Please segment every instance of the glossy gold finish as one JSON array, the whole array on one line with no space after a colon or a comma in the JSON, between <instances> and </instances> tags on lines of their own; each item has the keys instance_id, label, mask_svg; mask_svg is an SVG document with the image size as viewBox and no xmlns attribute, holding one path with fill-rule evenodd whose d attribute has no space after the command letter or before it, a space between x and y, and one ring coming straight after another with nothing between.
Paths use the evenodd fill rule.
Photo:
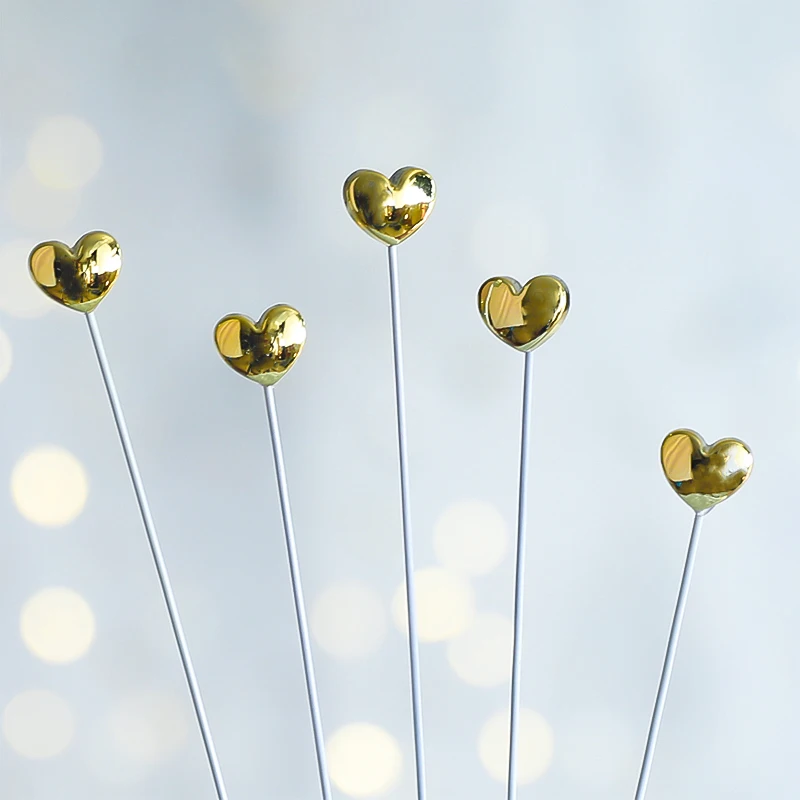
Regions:
<instances>
[{"instance_id":1,"label":"glossy gold finish","mask_svg":"<svg viewBox=\"0 0 800 800\"><path fill-rule=\"evenodd\" d=\"M122 265L121 251L118 242L105 232L90 232L80 238L72 249L59 241L46 242L36 246L28 257L31 275L40 289L60 304L81 312L90 312L100 303L115 282Z\"/></svg>"},{"instance_id":2,"label":"glossy gold finish","mask_svg":"<svg viewBox=\"0 0 800 800\"><path fill-rule=\"evenodd\" d=\"M661 446L661 461L664 474L678 495L696 512L706 511L731 496L743 485L750 475L753 465L753 457L748 445L736 439L722 439L708 446L699 434L690 429L675 430L667 436Z\"/></svg>"},{"instance_id":3,"label":"glossy gold finish","mask_svg":"<svg viewBox=\"0 0 800 800\"><path fill-rule=\"evenodd\" d=\"M499 338L519 351L528 352L539 346L553 335L566 317L570 306L570 296L566 283L554 276L539 276L532 279L523 287L515 280L507 277L497 277L487 280L480 288L478 294L478 305L480 314L487 327Z\"/></svg>"},{"instance_id":4,"label":"glossy gold finish","mask_svg":"<svg viewBox=\"0 0 800 800\"><path fill-rule=\"evenodd\" d=\"M274 385L288 372L302 351L306 338L305 322L297 310L287 305L276 305L265 311L258 323L243 315L232 314L225 317L217 323L214 336L218 351L224 360L236 371L249 379L266 386Z\"/></svg>"},{"instance_id":5,"label":"glossy gold finish","mask_svg":"<svg viewBox=\"0 0 800 800\"><path fill-rule=\"evenodd\" d=\"M388 179L381 173L368 170L358 170L348 177L344 185L344 200L348 211L356 223L370 235L387 245L395 245L405 240L423 225L433 208L435 200L435 185L431 176L419 168L407 167L397 171Z\"/></svg>"}]
</instances>

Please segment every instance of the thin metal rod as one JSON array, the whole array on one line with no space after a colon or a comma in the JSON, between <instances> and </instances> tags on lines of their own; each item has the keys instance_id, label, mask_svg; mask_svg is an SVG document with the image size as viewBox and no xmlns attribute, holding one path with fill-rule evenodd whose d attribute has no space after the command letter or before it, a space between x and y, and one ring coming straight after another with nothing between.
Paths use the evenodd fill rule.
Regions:
<instances>
[{"instance_id":1,"label":"thin metal rod","mask_svg":"<svg viewBox=\"0 0 800 800\"><path fill-rule=\"evenodd\" d=\"M634 800L644 800L650 776L657 739L662 720L668 690L670 683L689 590L696 557L696 551L703 519L707 511L695 513L684 569L668 641L654 708L649 729L640 773Z\"/></svg>"},{"instance_id":2,"label":"thin metal rod","mask_svg":"<svg viewBox=\"0 0 800 800\"><path fill-rule=\"evenodd\" d=\"M408 634L416 776L417 800L425 800L426 790L422 711L421 686L419 659L417 608L409 495L409 478L401 329L396 246L389 246L388 253L395 385L401 496L402 528L403 537Z\"/></svg>"},{"instance_id":3,"label":"thin metal rod","mask_svg":"<svg viewBox=\"0 0 800 800\"><path fill-rule=\"evenodd\" d=\"M201 735L218 800L227 800L227 794L212 735L176 602L135 456L132 444L94 313L86 313L89 331L103 379L144 527L181 661Z\"/></svg>"},{"instance_id":4,"label":"thin metal rod","mask_svg":"<svg viewBox=\"0 0 800 800\"><path fill-rule=\"evenodd\" d=\"M332 796L328 772L321 715L311 649L310 637L303 593L292 518L281 438L273 387L268 385L264 390L282 516L294 603L300 640L303 665L314 739L320 784L323 800L331 800Z\"/></svg>"},{"instance_id":5,"label":"thin metal rod","mask_svg":"<svg viewBox=\"0 0 800 800\"><path fill-rule=\"evenodd\" d=\"M530 446L530 422L532 413L533 395L532 379L533 371L533 352L525 353L523 389L518 502L515 587L514 596L512 669L510 703L510 722L507 794L508 800L515 800L517 792L518 722L520 698L522 634L523 620L524 581L527 523L527 498Z\"/></svg>"}]
</instances>

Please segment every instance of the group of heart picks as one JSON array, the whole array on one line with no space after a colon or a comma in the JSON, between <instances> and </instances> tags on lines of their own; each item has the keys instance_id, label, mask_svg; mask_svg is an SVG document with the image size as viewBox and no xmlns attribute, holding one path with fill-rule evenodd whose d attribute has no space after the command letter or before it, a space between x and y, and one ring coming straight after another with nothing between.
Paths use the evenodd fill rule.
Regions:
<instances>
[{"instance_id":1,"label":"group of heart picks","mask_svg":"<svg viewBox=\"0 0 800 800\"><path fill-rule=\"evenodd\" d=\"M362 230L391 247L401 243L423 225L435 205L435 185L430 175L418 168L403 168L388 178L377 172L359 169L344 182L345 207ZM566 284L556 276L536 276L523 286L510 277L496 277L485 281L478 291L478 305L481 318L492 333L512 347L523 352L530 352L552 336L567 316L571 299ZM56 241L42 243L33 249L28 262L34 281L49 297L74 310L89 313L100 303L115 282L122 264L120 247L112 235L94 231L81 237L73 248ZM749 477L754 459L748 446L737 439L725 439L708 446L693 430L679 430L669 434L661 446L661 462L665 475L675 490L695 511L705 511L733 494ZM305 323L300 313L289 305L276 305L266 310L257 323L242 314L231 314L216 323L215 342L221 357L238 373L264 386L276 384L292 366L302 350L306 336Z\"/></svg>"},{"instance_id":2,"label":"group of heart picks","mask_svg":"<svg viewBox=\"0 0 800 800\"><path fill-rule=\"evenodd\" d=\"M534 277L523 286L510 277L491 277L478 290L478 308L485 325L502 341L525 354L525 367L518 531L510 754L515 752L518 693L521 594L526 497L528 419L530 407L531 352L552 336L566 318L570 303L569 291L562 279L549 275ZM710 509L736 492L750 476L754 460L748 446L737 439L723 439L708 446L699 434L685 428L668 434L660 447L663 472L674 490L695 511L695 521L635 798L644 798L686 599L701 519ZM114 284L122 264L120 245L106 232L91 232L80 238L72 248L55 240L35 246L29 257L30 272L38 287L55 301L86 316L120 431L121 441L131 464L134 460L108 369L93 312ZM389 258L399 423L401 412L399 314L396 287L396 247L424 224L435 203L435 185L431 176L421 169L406 167L387 178L379 172L359 169L344 182L344 203L352 218L365 232L389 247ZM277 304L266 310L257 323L241 314L229 314L215 325L214 338L219 355L234 371L265 387L282 502L285 496L282 456L271 388L289 371L303 349L306 337L305 320L294 307ZM303 643L323 795L330 796L309 647L306 634ZM190 679L189 683L220 799L226 796L198 689ZM156 540L137 470L130 466L148 535ZM292 528L286 508L282 507L293 578L299 586ZM416 646L410 635L415 721L420 715ZM415 735L418 787L424 784L420 738ZM178 617L170 591L164 591L171 616ZM404 433L400 433L401 475L405 469ZM509 759L509 786L515 785L514 757ZM302 597L298 595L298 621L305 621ZM407 582L414 573L406 550ZM407 511L404 486L404 538ZM157 569L165 574L165 566L156 558ZM184 663L188 678L193 671L188 661ZM182 655L186 644L177 636ZM161 555L156 543L153 556ZM409 616L413 606L409 592Z\"/></svg>"}]
</instances>

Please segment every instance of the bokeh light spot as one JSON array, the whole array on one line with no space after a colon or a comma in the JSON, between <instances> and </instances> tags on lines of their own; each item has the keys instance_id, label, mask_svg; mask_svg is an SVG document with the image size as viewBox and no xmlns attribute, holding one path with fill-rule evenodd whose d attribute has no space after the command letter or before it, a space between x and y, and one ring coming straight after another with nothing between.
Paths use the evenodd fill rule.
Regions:
<instances>
[{"instance_id":1,"label":"bokeh light spot","mask_svg":"<svg viewBox=\"0 0 800 800\"><path fill-rule=\"evenodd\" d=\"M88 478L82 465L75 456L62 448L46 445L30 451L19 460L13 470L11 480L12 496L19 512L31 522L46 527L56 527L66 525L77 517L84 508L88 495Z\"/></svg>"},{"instance_id":2,"label":"bokeh light spot","mask_svg":"<svg viewBox=\"0 0 800 800\"><path fill-rule=\"evenodd\" d=\"M452 505L441 514L434 526L434 545L436 554L441 563L449 569L462 572L468 575L481 575L489 572L501 563L507 551L508 538L505 522L499 511L492 505L478 501L464 501Z\"/></svg>"},{"instance_id":3,"label":"bokeh light spot","mask_svg":"<svg viewBox=\"0 0 800 800\"><path fill-rule=\"evenodd\" d=\"M89 182L98 172L103 161L102 143L94 128L82 119L70 116L55 116L47 119L37 128L30 139L27 155L27 163L32 173L42 185L55 189L77 189Z\"/></svg>"},{"instance_id":4,"label":"bokeh light spot","mask_svg":"<svg viewBox=\"0 0 800 800\"><path fill-rule=\"evenodd\" d=\"M27 240L13 240L0 246L0 310L18 318L35 318L43 316L54 304L34 283L28 269L28 257L35 243Z\"/></svg>"},{"instance_id":5,"label":"bokeh light spot","mask_svg":"<svg viewBox=\"0 0 800 800\"><path fill-rule=\"evenodd\" d=\"M448 660L455 673L464 681L472 686L487 687L499 685L510 679L512 650L513 629L511 621L502 615L494 613L483 613L476 616L471 626L459 636L448 643Z\"/></svg>"},{"instance_id":6,"label":"bokeh light spot","mask_svg":"<svg viewBox=\"0 0 800 800\"><path fill-rule=\"evenodd\" d=\"M20 617L20 630L23 641L30 652L45 662L57 664L72 663L87 653L95 637L95 619L91 608L81 595L71 589L59 587L51 587L38 592L24 604Z\"/></svg>"},{"instance_id":7,"label":"bokeh light spot","mask_svg":"<svg viewBox=\"0 0 800 800\"><path fill-rule=\"evenodd\" d=\"M172 695L149 691L143 691L126 697L113 711L110 718L110 731L114 747L133 762L149 765L155 765L170 759L186 744L188 733L188 726L184 704Z\"/></svg>"},{"instance_id":8,"label":"bokeh light spot","mask_svg":"<svg viewBox=\"0 0 800 800\"><path fill-rule=\"evenodd\" d=\"M416 570L415 577L418 617L418 631L419 639L424 642L444 641L456 637L468 628L475 615L475 602L474 591L469 583L463 576L438 567ZM395 592L392 602L392 616L395 624L402 633L408 631L405 585L401 584Z\"/></svg>"},{"instance_id":9,"label":"bokeh light spot","mask_svg":"<svg viewBox=\"0 0 800 800\"><path fill-rule=\"evenodd\" d=\"M337 788L351 797L373 797L387 793L397 784L402 772L402 754L396 739L381 727L367 723L352 723L342 727L331 736L326 747L331 779Z\"/></svg>"},{"instance_id":10,"label":"bokeh light spot","mask_svg":"<svg viewBox=\"0 0 800 800\"><path fill-rule=\"evenodd\" d=\"M371 588L355 583L342 583L330 586L319 595L314 604L311 615L311 626L314 637L322 648L337 659L352 660L363 658L377 651L386 636L387 628L387 616L380 595Z\"/></svg>"},{"instance_id":11,"label":"bokeh light spot","mask_svg":"<svg viewBox=\"0 0 800 800\"><path fill-rule=\"evenodd\" d=\"M534 782L545 774L551 763L554 751L554 736L551 727L541 715L529 709L520 709L518 736L518 783L522 785ZM497 713L486 722L479 735L478 749L481 762L491 777L500 782L505 782L507 778L509 747L509 715L506 711Z\"/></svg>"},{"instance_id":12,"label":"bokeh light spot","mask_svg":"<svg viewBox=\"0 0 800 800\"><path fill-rule=\"evenodd\" d=\"M4 737L14 751L25 758L37 760L51 758L64 752L70 744L74 735L74 721L71 709L61 697L48 691L36 690L23 692L15 696L8 704L3 712L2 727Z\"/></svg>"}]
</instances>

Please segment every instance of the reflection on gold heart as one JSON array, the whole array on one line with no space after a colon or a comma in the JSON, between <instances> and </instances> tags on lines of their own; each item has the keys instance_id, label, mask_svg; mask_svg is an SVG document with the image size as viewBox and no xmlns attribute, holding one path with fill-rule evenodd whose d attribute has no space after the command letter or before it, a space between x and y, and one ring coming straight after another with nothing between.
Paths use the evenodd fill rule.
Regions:
<instances>
[{"instance_id":1,"label":"reflection on gold heart","mask_svg":"<svg viewBox=\"0 0 800 800\"><path fill-rule=\"evenodd\" d=\"M29 257L30 272L37 285L50 297L63 305L81 312L91 312L106 295L115 281L122 265L121 251L118 242L105 232L90 232L80 238L72 249L57 240L36 245Z\"/></svg>"},{"instance_id":2,"label":"reflection on gold heart","mask_svg":"<svg viewBox=\"0 0 800 800\"><path fill-rule=\"evenodd\" d=\"M678 495L696 512L707 510L726 499L739 489L749 477L753 466L753 457L748 445L736 439L722 439L708 446L700 435L690 429L672 431L665 439L661 448L661 461L664 474Z\"/></svg>"},{"instance_id":3,"label":"reflection on gold heart","mask_svg":"<svg viewBox=\"0 0 800 800\"><path fill-rule=\"evenodd\" d=\"M566 283L554 276L539 276L532 279L523 287L515 280L507 277L495 277L484 282L478 293L478 305L481 316L488 328L502 340L516 349L525 352L533 350L553 335L568 314L570 297Z\"/></svg>"},{"instance_id":4,"label":"reflection on gold heart","mask_svg":"<svg viewBox=\"0 0 800 800\"><path fill-rule=\"evenodd\" d=\"M378 240L390 246L398 244L410 236L421 227L432 210L435 202L435 185L431 176L421 169L406 167L397 171L388 179L381 173L368 170L358 170L348 177L344 185L344 199L348 211L359 227Z\"/></svg>"},{"instance_id":5,"label":"reflection on gold heart","mask_svg":"<svg viewBox=\"0 0 800 800\"><path fill-rule=\"evenodd\" d=\"M265 311L257 324L246 316L233 314L226 316L217 323L214 336L218 351L224 360L237 372L262 385L269 386L278 382L292 366L303 348L306 338L305 322L297 310L288 305L276 305Z\"/></svg>"}]
</instances>

